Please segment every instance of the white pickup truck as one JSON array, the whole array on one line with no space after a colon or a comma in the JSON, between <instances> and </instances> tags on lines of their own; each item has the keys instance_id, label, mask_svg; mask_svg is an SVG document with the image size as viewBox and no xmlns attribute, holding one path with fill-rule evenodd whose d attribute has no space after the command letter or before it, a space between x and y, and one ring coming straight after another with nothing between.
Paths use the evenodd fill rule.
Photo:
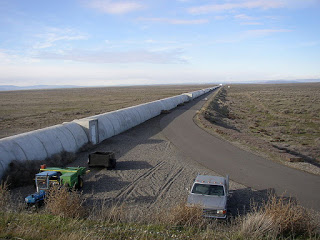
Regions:
<instances>
[{"instance_id":1,"label":"white pickup truck","mask_svg":"<svg viewBox=\"0 0 320 240\"><path fill-rule=\"evenodd\" d=\"M226 178L222 177L214 176L202 175L198 175L195 180L192 187L187 200L187 206L199 206L203 209L204 217L213 218L225 219L227 215L227 199L229 192L229 180L228 175Z\"/></svg>"}]
</instances>

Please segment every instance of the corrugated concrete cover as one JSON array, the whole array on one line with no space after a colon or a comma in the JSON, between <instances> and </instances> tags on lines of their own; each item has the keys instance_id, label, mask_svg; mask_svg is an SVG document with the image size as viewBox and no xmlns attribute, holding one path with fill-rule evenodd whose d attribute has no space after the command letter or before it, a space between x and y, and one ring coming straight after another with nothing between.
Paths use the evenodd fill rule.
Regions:
<instances>
[{"instance_id":1,"label":"corrugated concrete cover","mask_svg":"<svg viewBox=\"0 0 320 240\"><path fill-rule=\"evenodd\" d=\"M146 104L142 104L138 105L134 107L138 112L140 116L141 122L142 123L150 119L151 113L149 109L144 105Z\"/></svg>"},{"instance_id":2,"label":"corrugated concrete cover","mask_svg":"<svg viewBox=\"0 0 320 240\"><path fill-rule=\"evenodd\" d=\"M113 125L112 120L110 120L106 114L102 114L91 117L98 120L98 129L99 141L101 141L105 139L109 138L115 135L115 131ZM89 117L88 119L90 119Z\"/></svg>"},{"instance_id":3,"label":"corrugated concrete cover","mask_svg":"<svg viewBox=\"0 0 320 240\"><path fill-rule=\"evenodd\" d=\"M165 107L161 101L162 100L159 100L155 101L148 103L145 104L146 108L149 110L150 114L149 119L150 119L156 116L160 115L162 110L166 108Z\"/></svg>"},{"instance_id":4,"label":"corrugated concrete cover","mask_svg":"<svg viewBox=\"0 0 320 240\"><path fill-rule=\"evenodd\" d=\"M66 123L42 129L5 138L0 139L0 169L0 180L2 177L4 172L7 168L11 161L16 160L20 161L31 160L43 160L55 154L59 154L64 150L68 152L75 152L89 141L88 140L87 136L82 128L77 123Z\"/></svg>"},{"instance_id":5,"label":"corrugated concrete cover","mask_svg":"<svg viewBox=\"0 0 320 240\"><path fill-rule=\"evenodd\" d=\"M86 144L88 143L88 138L82 127L75 123L71 122L69 123L65 123L61 124L71 133L70 139L74 139L75 141L73 147L74 147L71 152L76 152L82 147ZM63 129L65 128L60 128ZM73 143L71 140L70 141Z\"/></svg>"},{"instance_id":6,"label":"corrugated concrete cover","mask_svg":"<svg viewBox=\"0 0 320 240\"><path fill-rule=\"evenodd\" d=\"M183 98L180 94L180 96L171 97L160 100L164 106L164 107L165 108L160 111L165 110L170 110L176 107L180 104L183 103Z\"/></svg>"}]
</instances>

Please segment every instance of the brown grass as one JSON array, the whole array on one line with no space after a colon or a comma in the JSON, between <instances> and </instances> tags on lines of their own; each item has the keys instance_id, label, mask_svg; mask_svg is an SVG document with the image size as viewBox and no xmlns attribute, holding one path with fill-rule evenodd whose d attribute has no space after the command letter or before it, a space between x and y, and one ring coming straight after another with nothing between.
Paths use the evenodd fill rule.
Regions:
<instances>
[{"instance_id":1,"label":"brown grass","mask_svg":"<svg viewBox=\"0 0 320 240\"><path fill-rule=\"evenodd\" d=\"M293 201L282 198L279 198L275 196L270 196L269 200L264 205L261 209L255 208L253 212L249 213L240 220L241 224L241 228L240 233L246 238L259 239L265 237L270 238L274 238L278 236L285 237L295 237L300 236L312 238L316 232L316 230L319 226L311 212Z\"/></svg>"},{"instance_id":2,"label":"brown grass","mask_svg":"<svg viewBox=\"0 0 320 240\"><path fill-rule=\"evenodd\" d=\"M168 216L163 218L162 221L163 224L167 224L171 226L194 227L202 228L205 224L205 220L203 217L203 212L201 208L196 206L188 207L187 207L185 203L181 203L168 210L167 214Z\"/></svg>"},{"instance_id":3,"label":"brown grass","mask_svg":"<svg viewBox=\"0 0 320 240\"><path fill-rule=\"evenodd\" d=\"M266 237L275 238L277 234L278 230L278 227L270 216L264 213L254 212L255 213L250 213L248 214L242 219L241 230L240 234L244 236L246 238L257 239L261 239L262 237Z\"/></svg>"},{"instance_id":4,"label":"brown grass","mask_svg":"<svg viewBox=\"0 0 320 240\"><path fill-rule=\"evenodd\" d=\"M8 185L7 181L3 181L5 182L1 182L0 187L0 209L7 209L9 205L10 199L10 194Z\"/></svg>"},{"instance_id":5,"label":"brown grass","mask_svg":"<svg viewBox=\"0 0 320 240\"><path fill-rule=\"evenodd\" d=\"M98 201L100 202L95 202L92 207L88 216L88 219L92 220L96 220L101 222L112 223L117 223L128 222L129 217L128 216L128 212L129 212L125 204L123 203L113 203L111 204L104 201L102 202ZM138 221L138 217L137 214L135 220Z\"/></svg>"},{"instance_id":6,"label":"brown grass","mask_svg":"<svg viewBox=\"0 0 320 240\"><path fill-rule=\"evenodd\" d=\"M113 206L95 206L96 208L104 211L99 218L92 216L92 212L88 215L83 214L82 200L79 194L65 189L55 188L50 194L46 201L46 210L35 213L16 212L4 212L0 209L0 238L11 239L15 237L26 239L148 239L245 239L318 239L319 235L316 229L317 225L308 211L293 202L273 197L263 206L246 215L240 217L235 221L228 222L208 221L202 218L202 209L195 207L191 208L187 207L182 203L170 209L158 209L150 208L150 214L153 214L153 218L145 219L146 222L139 222L147 214L138 215L129 220L128 216L133 214L136 209L130 209L120 203Z\"/></svg>"},{"instance_id":7,"label":"brown grass","mask_svg":"<svg viewBox=\"0 0 320 240\"><path fill-rule=\"evenodd\" d=\"M86 213L85 209L83 205L84 201L80 193L73 189L69 190L69 189L63 186L52 186L47 192L45 200L45 207L48 212L54 215L64 217L75 218L84 217Z\"/></svg>"}]
</instances>

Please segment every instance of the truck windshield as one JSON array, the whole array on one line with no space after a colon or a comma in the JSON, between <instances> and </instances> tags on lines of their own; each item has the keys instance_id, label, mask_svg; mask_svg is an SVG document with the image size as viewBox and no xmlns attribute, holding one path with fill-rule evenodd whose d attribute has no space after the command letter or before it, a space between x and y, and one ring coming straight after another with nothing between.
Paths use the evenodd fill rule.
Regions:
<instances>
[{"instance_id":1,"label":"truck windshield","mask_svg":"<svg viewBox=\"0 0 320 240\"><path fill-rule=\"evenodd\" d=\"M218 185L202 184L195 183L192 190L192 193L196 194L209 195L220 196L224 196L224 187L222 185Z\"/></svg>"},{"instance_id":2,"label":"truck windshield","mask_svg":"<svg viewBox=\"0 0 320 240\"><path fill-rule=\"evenodd\" d=\"M47 177L45 176L40 176L42 177L37 177L37 180L36 181L38 189L46 189L48 188Z\"/></svg>"}]
</instances>

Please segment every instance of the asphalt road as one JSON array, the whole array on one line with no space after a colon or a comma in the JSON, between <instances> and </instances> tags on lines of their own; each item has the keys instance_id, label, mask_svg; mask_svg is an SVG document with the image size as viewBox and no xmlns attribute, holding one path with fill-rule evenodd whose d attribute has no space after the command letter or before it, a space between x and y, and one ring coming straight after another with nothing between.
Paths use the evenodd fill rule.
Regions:
<instances>
[{"instance_id":1,"label":"asphalt road","mask_svg":"<svg viewBox=\"0 0 320 240\"><path fill-rule=\"evenodd\" d=\"M208 168L222 175L228 174L232 180L257 190L264 190L269 189L275 192L279 196L281 195L296 198L303 206L320 211L320 176L318 176L294 169L285 166L240 149L226 141L220 139L208 133L200 128L193 122L193 118L197 111L203 106L206 95L196 100L189 103L173 111L161 119L160 126L164 135L177 147L194 160Z\"/></svg>"}]
</instances>

